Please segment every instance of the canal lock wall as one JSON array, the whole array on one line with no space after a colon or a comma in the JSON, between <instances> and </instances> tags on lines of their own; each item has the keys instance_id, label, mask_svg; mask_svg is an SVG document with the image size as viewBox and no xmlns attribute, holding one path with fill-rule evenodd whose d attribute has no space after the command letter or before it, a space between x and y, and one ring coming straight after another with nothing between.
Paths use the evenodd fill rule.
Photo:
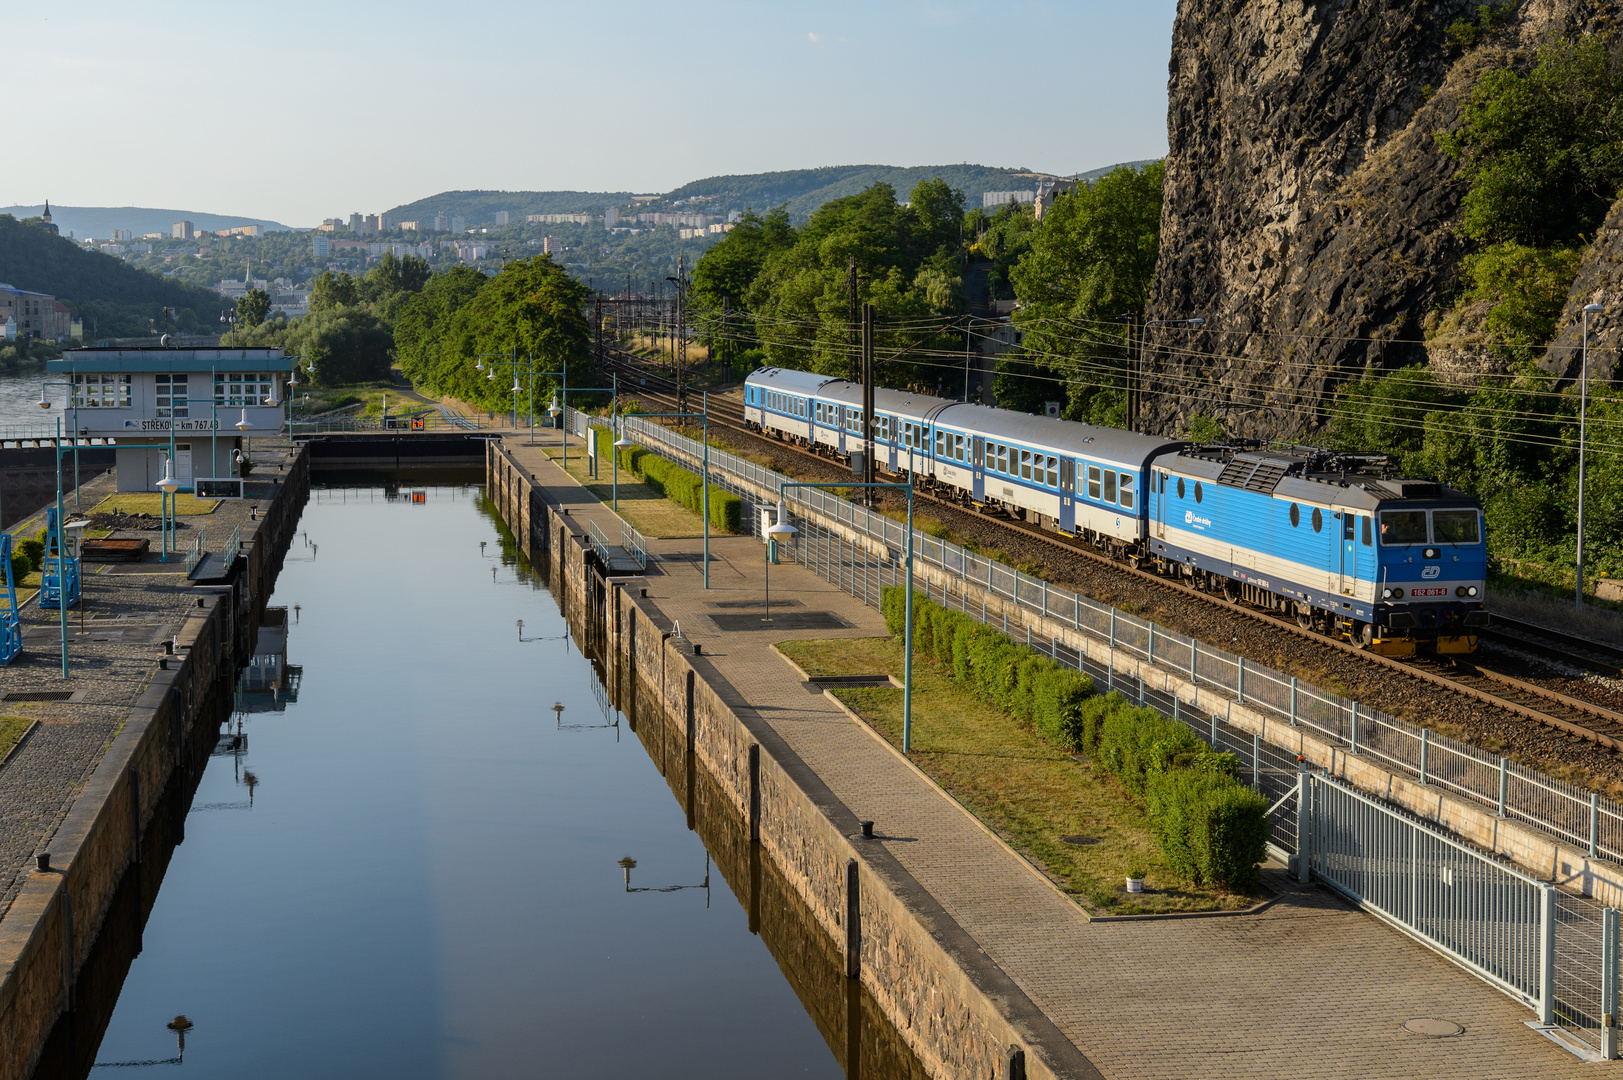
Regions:
<instances>
[{"instance_id":1,"label":"canal lock wall","mask_svg":"<svg viewBox=\"0 0 1623 1080\"><path fill-rule=\"evenodd\" d=\"M514 536L520 551L547 574L549 585L573 632L603 663L608 684L641 688L637 699L652 704L683 734L684 749L714 780L721 802L746 825L751 844L767 857L841 958L842 978L859 981L930 1077L1097 1077L1093 1066L877 840L863 840L859 820L753 709L708 658L695 652L653 602L641 596L641 578L606 578L593 555L586 529L563 508L548 501L540 484L497 443L487 451L487 496ZM829 1014L825 1005L808 1008L816 1018Z\"/></svg>"},{"instance_id":2,"label":"canal lock wall","mask_svg":"<svg viewBox=\"0 0 1623 1080\"><path fill-rule=\"evenodd\" d=\"M242 530L242 556L222 584L196 587L197 604L178 631L179 649L152 670L117 734L46 848L51 868L31 872L0 924L0 1080L28 1080L53 1034L72 1022L78 982L122 890L138 887L136 915L143 920L159 884L142 864L155 825L179 839L184 823L155 821L166 806L183 815L190 798L169 798L173 784L196 781L217 741L218 725L232 701L236 673L252 654L259 622L310 488L308 456L301 451L279 478L274 495L260 502L261 513ZM92 1053L112 1008L109 1002L87 1026L97 1030L78 1042Z\"/></svg>"}]
</instances>

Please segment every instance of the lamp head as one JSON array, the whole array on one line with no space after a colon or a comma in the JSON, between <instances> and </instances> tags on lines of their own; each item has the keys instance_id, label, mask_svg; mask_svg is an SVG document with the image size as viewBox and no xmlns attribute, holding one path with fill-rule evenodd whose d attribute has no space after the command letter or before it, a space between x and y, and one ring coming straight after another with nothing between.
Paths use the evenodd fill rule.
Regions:
<instances>
[{"instance_id":1,"label":"lamp head","mask_svg":"<svg viewBox=\"0 0 1623 1080\"><path fill-rule=\"evenodd\" d=\"M774 524L767 529L768 535L780 537L791 536L798 533L798 529L788 522L785 502L781 497L778 506L776 520Z\"/></svg>"},{"instance_id":2,"label":"lamp head","mask_svg":"<svg viewBox=\"0 0 1623 1080\"><path fill-rule=\"evenodd\" d=\"M240 419L236 424L237 429L243 431L251 429L252 425L248 420L246 416L246 411L244 407L241 411Z\"/></svg>"},{"instance_id":3,"label":"lamp head","mask_svg":"<svg viewBox=\"0 0 1623 1080\"><path fill-rule=\"evenodd\" d=\"M1194 326L1202 326L1205 320L1202 318L1192 318L1185 320L1187 324Z\"/></svg>"},{"instance_id":4,"label":"lamp head","mask_svg":"<svg viewBox=\"0 0 1623 1080\"><path fill-rule=\"evenodd\" d=\"M45 392L42 387L42 395L38 404L41 409L47 410L52 407L47 398Z\"/></svg>"},{"instance_id":5,"label":"lamp head","mask_svg":"<svg viewBox=\"0 0 1623 1080\"><path fill-rule=\"evenodd\" d=\"M512 388L511 387L511 392L516 394L521 391L521 387L517 379L515 377L515 382Z\"/></svg>"},{"instance_id":6,"label":"lamp head","mask_svg":"<svg viewBox=\"0 0 1623 1080\"><path fill-rule=\"evenodd\" d=\"M1587 314L1592 314L1601 312L1603 310L1603 305L1599 304L1589 304L1582 310Z\"/></svg>"},{"instance_id":7,"label":"lamp head","mask_svg":"<svg viewBox=\"0 0 1623 1080\"><path fill-rule=\"evenodd\" d=\"M636 445L631 441L623 436L613 444L617 449L622 449L631 447Z\"/></svg>"},{"instance_id":8,"label":"lamp head","mask_svg":"<svg viewBox=\"0 0 1623 1080\"><path fill-rule=\"evenodd\" d=\"M179 487L179 483L173 472L173 460L166 457L164 474L157 485L167 494L173 495Z\"/></svg>"}]
</instances>

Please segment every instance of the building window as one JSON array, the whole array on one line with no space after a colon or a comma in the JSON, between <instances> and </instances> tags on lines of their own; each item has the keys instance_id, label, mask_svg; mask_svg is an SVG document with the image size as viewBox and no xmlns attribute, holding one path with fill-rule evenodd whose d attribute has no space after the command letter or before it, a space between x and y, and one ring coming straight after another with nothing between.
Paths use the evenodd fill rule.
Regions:
<instances>
[{"instance_id":1,"label":"building window","mask_svg":"<svg viewBox=\"0 0 1623 1080\"><path fill-rule=\"evenodd\" d=\"M75 385L74 404L81 408L106 408L129 407L131 402L130 376L107 373L99 374L78 374L74 376Z\"/></svg>"},{"instance_id":2,"label":"building window","mask_svg":"<svg viewBox=\"0 0 1623 1080\"><path fill-rule=\"evenodd\" d=\"M215 403L222 406L247 407L265 405L271 400L273 391L273 376L269 373L228 372L215 374Z\"/></svg>"},{"instance_id":3,"label":"building window","mask_svg":"<svg viewBox=\"0 0 1623 1080\"><path fill-rule=\"evenodd\" d=\"M155 415L159 418L187 418L189 414L187 401L188 391L188 374L157 374L156 385Z\"/></svg>"}]
</instances>

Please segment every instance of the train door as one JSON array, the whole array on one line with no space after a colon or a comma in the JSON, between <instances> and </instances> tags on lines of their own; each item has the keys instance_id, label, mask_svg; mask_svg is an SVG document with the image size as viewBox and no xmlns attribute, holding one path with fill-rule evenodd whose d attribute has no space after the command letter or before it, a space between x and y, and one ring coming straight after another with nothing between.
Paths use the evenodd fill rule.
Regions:
<instances>
[{"instance_id":1,"label":"train door","mask_svg":"<svg viewBox=\"0 0 1623 1080\"><path fill-rule=\"evenodd\" d=\"M1061 510L1059 520L1059 527L1063 532L1072 533L1075 528L1075 460L1065 457L1060 459Z\"/></svg>"},{"instance_id":2,"label":"train door","mask_svg":"<svg viewBox=\"0 0 1623 1080\"><path fill-rule=\"evenodd\" d=\"M983 503L985 498L984 452L985 446L984 437L976 436L972 440L971 458L973 479L972 484L972 498L977 503Z\"/></svg>"},{"instance_id":3,"label":"train door","mask_svg":"<svg viewBox=\"0 0 1623 1080\"><path fill-rule=\"evenodd\" d=\"M837 404L834 408L834 445L838 454L843 455L847 452L846 427L847 407Z\"/></svg>"},{"instance_id":4,"label":"train door","mask_svg":"<svg viewBox=\"0 0 1623 1080\"><path fill-rule=\"evenodd\" d=\"M1352 595L1355 588L1357 564L1356 535L1357 515L1344 510L1340 515L1342 524L1340 549L1339 590L1343 595Z\"/></svg>"},{"instance_id":5,"label":"train door","mask_svg":"<svg viewBox=\"0 0 1623 1080\"><path fill-rule=\"evenodd\" d=\"M1151 471L1151 504L1149 508L1150 517L1154 527L1154 535L1158 538L1165 539L1166 533L1167 473L1160 471Z\"/></svg>"}]
</instances>

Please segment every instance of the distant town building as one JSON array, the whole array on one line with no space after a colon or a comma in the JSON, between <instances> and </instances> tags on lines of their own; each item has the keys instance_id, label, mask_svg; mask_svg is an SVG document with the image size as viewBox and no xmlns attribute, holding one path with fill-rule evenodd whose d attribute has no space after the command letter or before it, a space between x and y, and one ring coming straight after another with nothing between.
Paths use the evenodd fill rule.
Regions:
<instances>
[{"instance_id":1,"label":"distant town building","mask_svg":"<svg viewBox=\"0 0 1623 1080\"><path fill-rule=\"evenodd\" d=\"M1073 185L1067 182L1059 184L1047 183L1041 185L1034 199L1035 215L1037 220L1041 221L1046 211L1053 206L1059 196L1069 191Z\"/></svg>"},{"instance_id":2,"label":"distant town building","mask_svg":"<svg viewBox=\"0 0 1623 1080\"><path fill-rule=\"evenodd\" d=\"M989 209L995 207L1012 204L1033 204L1036 197L1036 191L997 191L983 193L983 209Z\"/></svg>"},{"instance_id":3,"label":"distant town building","mask_svg":"<svg viewBox=\"0 0 1623 1080\"><path fill-rule=\"evenodd\" d=\"M325 258L330 254L331 242L327 236L317 235L312 238L312 256L318 258Z\"/></svg>"},{"instance_id":4,"label":"distant town building","mask_svg":"<svg viewBox=\"0 0 1623 1080\"><path fill-rule=\"evenodd\" d=\"M440 232L445 232L450 230L450 218L444 214L434 216L432 225L433 231Z\"/></svg>"},{"instance_id":5,"label":"distant town building","mask_svg":"<svg viewBox=\"0 0 1623 1080\"><path fill-rule=\"evenodd\" d=\"M366 234L376 234L382 231L382 220L380 215L367 215L363 220L363 227L361 231Z\"/></svg>"},{"instance_id":6,"label":"distant town building","mask_svg":"<svg viewBox=\"0 0 1623 1080\"><path fill-rule=\"evenodd\" d=\"M53 223L52 216L50 212L48 200L45 201L41 219L43 227L49 231L54 235L60 235L59 227Z\"/></svg>"},{"instance_id":7,"label":"distant town building","mask_svg":"<svg viewBox=\"0 0 1623 1080\"><path fill-rule=\"evenodd\" d=\"M605 229L611 230L617 226L620 218L618 209L614 207L610 207L605 211L604 218L604 223Z\"/></svg>"},{"instance_id":8,"label":"distant town building","mask_svg":"<svg viewBox=\"0 0 1623 1080\"><path fill-rule=\"evenodd\" d=\"M112 256L122 256L126 250L124 245L115 243L105 243L98 245L98 249L104 254Z\"/></svg>"},{"instance_id":9,"label":"distant town building","mask_svg":"<svg viewBox=\"0 0 1623 1080\"><path fill-rule=\"evenodd\" d=\"M356 234L360 234L365 231L364 224L364 219L362 215L358 213L353 213L349 216L348 227L349 231Z\"/></svg>"},{"instance_id":10,"label":"distant town building","mask_svg":"<svg viewBox=\"0 0 1623 1080\"><path fill-rule=\"evenodd\" d=\"M742 218L742 211L734 210L728 213L727 218L727 223L732 224L739 222Z\"/></svg>"},{"instance_id":11,"label":"distant town building","mask_svg":"<svg viewBox=\"0 0 1623 1080\"><path fill-rule=\"evenodd\" d=\"M14 340L21 337L55 341L67 338L70 332L71 316L66 305L60 303L51 295L18 289L11 285L0 283L0 321L14 320L13 332L8 333L8 338Z\"/></svg>"},{"instance_id":12,"label":"distant town building","mask_svg":"<svg viewBox=\"0 0 1623 1080\"><path fill-rule=\"evenodd\" d=\"M501 211L496 211L494 217L494 225L499 226L508 226L510 219L510 215L509 211L503 210Z\"/></svg>"},{"instance_id":13,"label":"distant town building","mask_svg":"<svg viewBox=\"0 0 1623 1080\"><path fill-rule=\"evenodd\" d=\"M562 242L555 237L549 235L543 239L541 246L544 254L561 254L563 250Z\"/></svg>"},{"instance_id":14,"label":"distant town building","mask_svg":"<svg viewBox=\"0 0 1623 1080\"><path fill-rule=\"evenodd\" d=\"M171 238L187 240L193 239L196 235L192 222L188 221L174 222L171 228Z\"/></svg>"},{"instance_id":15,"label":"distant town building","mask_svg":"<svg viewBox=\"0 0 1623 1080\"><path fill-rule=\"evenodd\" d=\"M124 229L122 230L112 230L111 240L115 242L127 242L133 239L133 231Z\"/></svg>"},{"instance_id":16,"label":"distant town building","mask_svg":"<svg viewBox=\"0 0 1623 1080\"><path fill-rule=\"evenodd\" d=\"M591 224L593 219L591 215L586 213L570 213L568 214L532 214L526 216L526 224Z\"/></svg>"},{"instance_id":17,"label":"distant town building","mask_svg":"<svg viewBox=\"0 0 1623 1080\"><path fill-rule=\"evenodd\" d=\"M317 227L317 231L324 232L335 232L344 227L343 220L339 218L328 218L323 220L322 224Z\"/></svg>"},{"instance_id":18,"label":"distant town building","mask_svg":"<svg viewBox=\"0 0 1623 1080\"><path fill-rule=\"evenodd\" d=\"M270 282L265 279L256 279L249 280L229 279L221 280L214 290L222 296L233 300L243 298L250 289L269 291Z\"/></svg>"},{"instance_id":19,"label":"distant town building","mask_svg":"<svg viewBox=\"0 0 1623 1080\"><path fill-rule=\"evenodd\" d=\"M459 233L465 231L466 225L464 217L457 215L453 215L450 220L450 230Z\"/></svg>"},{"instance_id":20,"label":"distant town building","mask_svg":"<svg viewBox=\"0 0 1623 1080\"><path fill-rule=\"evenodd\" d=\"M680 214L657 212L636 214L636 219L640 224L669 225L692 228L706 226L713 220L720 220L717 217L700 214Z\"/></svg>"},{"instance_id":21,"label":"distant town building","mask_svg":"<svg viewBox=\"0 0 1623 1080\"><path fill-rule=\"evenodd\" d=\"M412 231L421 231L421 223L414 220L412 221L403 221L398 223L398 227L403 230Z\"/></svg>"}]
</instances>

